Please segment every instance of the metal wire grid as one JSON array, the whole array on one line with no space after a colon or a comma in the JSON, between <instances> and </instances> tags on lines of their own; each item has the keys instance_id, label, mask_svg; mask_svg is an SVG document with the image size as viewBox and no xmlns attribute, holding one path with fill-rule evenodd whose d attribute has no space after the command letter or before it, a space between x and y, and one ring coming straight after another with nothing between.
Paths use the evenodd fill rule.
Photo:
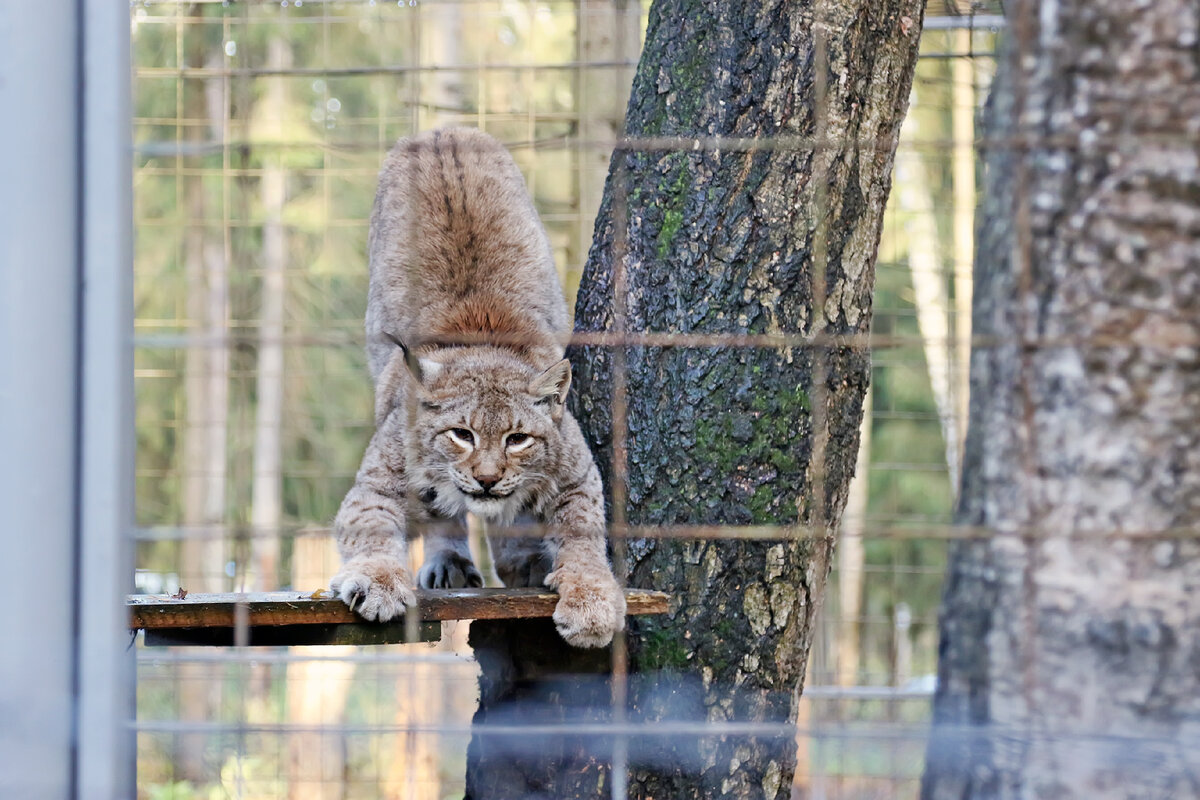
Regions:
<instances>
[{"instance_id":1,"label":"metal wire grid","mask_svg":"<svg viewBox=\"0 0 1200 800\"><path fill-rule=\"evenodd\" d=\"M136 155L139 581L147 591L272 588L281 583L307 590L321 587L338 568L325 527L351 479L370 429L370 389L361 353L366 225L380 156L397 136L451 122L474 124L505 140L523 168L570 288L578 281L612 141L594 134L619 124L622 104L594 103L597 79L619 96L636 57L637 41L620 41L630 24L605 3L469 2L431 4L293 1L276 3L133 3ZM987 84L995 17L934 17L928 23L910 120L925 122L901 146L932 174L920 208L903 207L894 192L879 260L875 325L870 496L849 537L864 543L865 606L847 610L838 599L844 568L836 566L809 676L798 781L816 796L910 796L918 774L929 686L906 681L933 671L936 603L944 538L964 534L949 528L950 495L941 420L931 401L925 344L910 288L914 268L903 228L915 217L943 232L961 222L963 198L946 189L953 160L942 145L967 150L972 176L974 128L945 130L935 119L954 115L967 81L968 121ZM476 674L458 630L439 647L250 653L139 650L139 791L146 796L194 796L214 786L235 797L435 797L459 787ZM273 345L283 350L276 377L282 383L278 512L255 518L257 399L263 396L262 354ZM275 234L285 241L283 318L261 317L264 286L280 275L267 244ZM766 538L806 534L791 528L649 530L653 535ZM970 256L959 248L932 267L950 298L970 271ZM595 56L593 34L606 25L610 55ZM614 518L614 546L641 532ZM307 696L319 702L301 719L292 712ZM625 146L679 148L673 141L625 142ZM388 772L382 752L415 769ZM748 337L721 346L780 346ZM290 122L273 130L264 105ZM934 497L914 505L912 481ZM844 643L864 650L847 666ZM868 756L846 759L845 743Z\"/></svg>"}]
</instances>

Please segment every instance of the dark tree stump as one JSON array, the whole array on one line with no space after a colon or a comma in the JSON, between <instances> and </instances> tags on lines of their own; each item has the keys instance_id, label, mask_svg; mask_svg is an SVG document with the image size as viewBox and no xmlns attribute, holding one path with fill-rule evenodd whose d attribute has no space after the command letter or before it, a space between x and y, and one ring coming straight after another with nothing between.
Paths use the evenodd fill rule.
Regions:
<instances>
[{"instance_id":1,"label":"dark tree stump","mask_svg":"<svg viewBox=\"0 0 1200 800\"><path fill-rule=\"evenodd\" d=\"M479 707L474 718L475 728L468 751L465 800L495 800L609 797L611 784L612 735L588 729L572 734L571 729L603 725L611 720L611 649L575 649L565 643L549 619L479 620L471 624L469 643L481 668Z\"/></svg>"}]
</instances>

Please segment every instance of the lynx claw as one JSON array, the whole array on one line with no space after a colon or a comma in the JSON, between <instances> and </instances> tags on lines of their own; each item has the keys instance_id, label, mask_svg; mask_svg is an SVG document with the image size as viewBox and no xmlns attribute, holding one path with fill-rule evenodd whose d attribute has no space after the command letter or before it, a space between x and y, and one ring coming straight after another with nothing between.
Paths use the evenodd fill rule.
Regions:
<instances>
[{"instance_id":1,"label":"lynx claw","mask_svg":"<svg viewBox=\"0 0 1200 800\"><path fill-rule=\"evenodd\" d=\"M470 559L452 550L446 549L433 554L420 569L418 575L419 586L428 589L456 589L465 587L480 588L484 583L483 576Z\"/></svg>"},{"instance_id":2,"label":"lynx claw","mask_svg":"<svg viewBox=\"0 0 1200 800\"><path fill-rule=\"evenodd\" d=\"M411 586L411 576L399 560L387 555L374 558L355 558L347 562L331 582L331 590L351 609L367 620L383 622L403 616L407 606L416 605L416 598Z\"/></svg>"},{"instance_id":3,"label":"lynx claw","mask_svg":"<svg viewBox=\"0 0 1200 800\"><path fill-rule=\"evenodd\" d=\"M581 648L596 648L610 645L615 633L624 629L626 606L625 597L610 574L566 573L560 568L546 577L546 584L558 590L560 598L552 618L560 635L571 646Z\"/></svg>"}]
</instances>

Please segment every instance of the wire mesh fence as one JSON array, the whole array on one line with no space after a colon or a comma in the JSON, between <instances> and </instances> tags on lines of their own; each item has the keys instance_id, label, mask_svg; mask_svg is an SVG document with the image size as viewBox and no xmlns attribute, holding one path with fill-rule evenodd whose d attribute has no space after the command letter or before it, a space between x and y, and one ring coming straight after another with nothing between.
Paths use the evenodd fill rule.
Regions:
<instances>
[{"instance_id":1,"label":"wire mesh fence","mask_svg":"<svg viewBox=\"0 0 1200 800\"><path fill-rule=\"evenodd\" d=\"M382 156L397 138L442 125L475 125L503 141L521 168L549 238L572 307L614 147L678 150L679 140L619 140L647 10L636 2L336 2L285 0L278 2L131 3L135 141L137 473L137 588L146 593L323 589L339 567L329 527L372 433L371 394L361 336L367 296L367 225ZM974 218L978 188L976 116L992 77L1000 8L992 3L929 4L911 105L900 144L875 281L871 387L859 461L800 707L796 790L809 797L914 797L921 770L936 656L936 614L948 539L964 533L949 526L965 431ZM240 650L138 648L138 771L139 797L431 798L461 796L478 672L461 624L447 624L439 644ZM794 526L626 527L614 520L614 541L643 537L786 539L805 534ZM777 338L643 334L642 344L780 348ZM712 721L694 724L696 734L732 732ZM636 342L638 335L618 332L609 344Z\"/></svg>"}]
</instances>

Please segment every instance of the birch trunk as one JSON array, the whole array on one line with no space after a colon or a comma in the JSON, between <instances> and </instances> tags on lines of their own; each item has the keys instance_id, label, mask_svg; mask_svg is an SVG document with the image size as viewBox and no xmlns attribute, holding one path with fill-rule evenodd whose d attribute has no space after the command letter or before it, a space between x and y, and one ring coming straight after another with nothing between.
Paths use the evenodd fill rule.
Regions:
<instances>
[{"instance_id":1,"label":"birch trunk","mask_svg":"<svg viewBox=\"0 0 1200 800\"><path fill-rule=\"evenodd\" d=\"M898 131L907 107L923 7L919 0L703 3L696 0L666 0L652 5L643 55L635 77L625 127L633 142L614 156L575 312L580 330L740 334L781 333L823 341L821 347L757 348L581 348L572 355L576 372L575 411L604 470L615 524L806 525L818 534L779 541L640 539L627 543L629 584L668 589L676 595L672 612L663 619L635 623L629 649L631 672L666 671L695 681L698 723L794 721L812 628L855 460L869 360L860 342L827 342L824 337L864 335L868 329L874 263ZM788 797L796 760L793 735L721 736L711 727L707 735L652 740L632 748L631 797ZM638 693L634 685L633 715L650 720L675 714L674 697ZM612 402L628 405L627 432L618 413L615 458ZM758 140L758 147L717 145L716 136ZM661 138L669 146L638 146L644 138ZM670 686L667 675L637 685ZM698 148L685 139L705 137Z\"/></svg>"},{"instance_id":2,"label":"birch trunk","mask_svg":"<svg viewBox=\"0 0 1200 800\"><path fill-rule=\"evenodd\" d=\"M866 515L869 497L869 485L868 480L871 450L871 416L872 400L869 390L863 400L863 419L860 430L860 439L854 476L849 485L841 538L837 551L839 618L836 622L837 638L837 685L842 686L858 685L865 560Z\"/></svg>"},{"instance_id":3,"label":"birch trunk","mask_svg":"<svg viewBox=\"0 0 1200 800\"><path fill-rule=\"evenodd\" d=\"M951 486L957 491L960 476L959 427L962 423L956 410L952 368L952 346L950 300L934 210L934 202L928 174L920 157L911 147L901 150L896 160L899 183L899 205L905 216L906 248L919 330L922 339L927 371L944 442L944 454Z\"/></svg>"},{"instance_id":4,"label":"birch trunk","mask_svg":"<svg viewBox=\"0 0 1200 800\"><path fill-rule=\"evenodd\" d=\"M976 265L971 411L959 521L992 532L989 539L959 542L952 550L942 613L939 685L923 798L1191 798L1200 794L1200 544L1195 536L1200 520L1200 162L1196 147L1196 122L1200 117L1200 2L1181 0L1134 4L1113 0L1020 1L1010 5L1010 34L990 102L984 211Z\"/></svg>"},{"instance_id":5,"label":"birch trunk","mask_svg":"<svg viewBox=\"0 0 1200 800\"><path fill-rule=\"evenodd\" d=\"M278 588L278 571L282 514L282 424L284 389L284 311L286 291L287 236L282 217L286 199L286 170L277 162L264 166L261 189L265 220L263 227L261 304L256 379L255 430L252 494L252 590L269 591ZM277 143L283 141L287 88L284 78L273 78L261 106L266 134ZM290 66L292 60L290 46L281 38L272 38L268 44L268 65L276 70Z\"/></svg>"},{"instance_id":6,"label":"birch trunk","mask_svg":"<svg viewBox=\"0 0 1200 800\"><path fill-rule=\"evenodd\" d=\"M951 70L953 86L951 116L952 139L954 143L952 158L952 191L954 214L953 230L954 328L953 389L957 440L953 443L958 463L961 468L969 411L969 371L971 332L971 300L973 292L974 217L977 201L975 131L976 66L973 59L955 58ZM971 52L973 32L964 29L955 36L955 52ZM951 487L956 498L960 489L961 470Z\"/></svg>"}]
</instances>

